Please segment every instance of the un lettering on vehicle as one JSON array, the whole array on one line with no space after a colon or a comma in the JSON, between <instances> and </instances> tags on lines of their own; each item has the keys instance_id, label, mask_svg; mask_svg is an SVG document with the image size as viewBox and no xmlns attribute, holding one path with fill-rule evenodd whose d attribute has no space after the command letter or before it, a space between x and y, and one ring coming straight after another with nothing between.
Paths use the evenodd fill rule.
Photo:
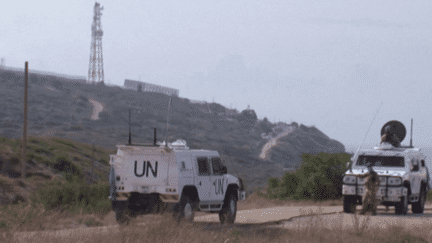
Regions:
<instances>
[{"instance_id":1,"label":"un lettering on vehicle","mask_svg":"<svg viewBox=\"0 0 432 243\"><path fill-rule=\"evenodd\" d=\"M215 194L218 195L222 194L223 196L224 192L224 180L221 178L216 179L213 183L213 184L215 188Z\"/></svg>"},{"instance_id":2,"label":"un lettering on vehicle","mask_svg":"<svg viewBox=\"0 0 432 243\"><path fill-rule=\"evenodd\" d=\"M143 177L144 175L147 177L149 177L149 171L154 178L157 178L158 168L158 161L155 161L153 165L151 165L153 164L149 161L138 162L137 160L135 160L134 165L134 173L136 177ZM142 162L142 169L141 171L139 168L140 166L139 166Z\"/></svg>"}]
</instances>

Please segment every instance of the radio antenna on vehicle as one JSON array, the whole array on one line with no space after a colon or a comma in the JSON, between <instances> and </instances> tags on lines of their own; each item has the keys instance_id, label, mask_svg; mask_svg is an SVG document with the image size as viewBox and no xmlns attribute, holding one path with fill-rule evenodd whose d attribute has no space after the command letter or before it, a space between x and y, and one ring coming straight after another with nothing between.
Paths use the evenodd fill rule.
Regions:
<instances>
[{"instance_id":1,"label":"radio antenna on vehicle","mask_svg":"<svg viewBox=\"0 0 432 243\"><path fill-rule=\"evenodd\" d=\"M165 147L169 146L168 145L168 131L169 119L170 109L172 97L170 97L168 105L167 120L167 122L165 132Z\"/></svg>"},{"instance_id":2,"label":"radio antenna on vehicle","mask_svg":"<svg viewBox=\"0 0 432 243\"><path fill-rule=\"evenodd\" d=\"M383 102L382 102L377 111L367 131L363 141L360 145L353 157L353 158L350 162L350 171L352 171L352 163L357 159L359 152L365 141L372 125L374 120L375 120L376 117L383 104Z\"/></svg>"},{"instance_id":3,"label":"radio antenna on vehicle","mask_svg":"<svg viewBox=\"0 0 432 243\"><path fill-rule=\"evenodd\" d=\"M413 148L412 140L413 132L413 118L411 118L411 125L410 140L410 147Z\"/></svg>"},{"instance_id":4,"label":"radio antenna on vehicle","mask_svg":"<svg viewBox=\"0 0 432 243\"><path fill-rule=\"evenodd\" d=\"M131 108L129 108L129 136L128 145L131 145Z\"/></svg>"}]
</instances>

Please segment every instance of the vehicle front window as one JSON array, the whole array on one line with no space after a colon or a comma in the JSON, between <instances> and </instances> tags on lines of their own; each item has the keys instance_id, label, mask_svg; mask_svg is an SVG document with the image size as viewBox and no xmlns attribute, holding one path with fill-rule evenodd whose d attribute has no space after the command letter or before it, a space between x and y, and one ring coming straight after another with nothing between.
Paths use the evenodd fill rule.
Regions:
<instances>
[{"instance_id":1,"label":"vehicle front window","mask_svg":"<svg viewBox=\"0 0 432 243\"><path fill-rule=\"evenodd\" d=\"M368 166L366 165L370 164L373 166L390 167L404 167L405 165L404 161L404 157L396 156L376 156L360 155L357 161L357 165L362 166Z\"/></svg>"},{"instance_id":2,"label":"vehicle front window","mask_svg":"<svg viewBox=\"0 0 432 243\"><path fill-rule=\"evenodd\" d=\"M211 157L213 172L214 175L223 175L222 170L223 166L221 162L221 159L217 157L213 157L212 159Z\"/></svg>"}]
</instances>

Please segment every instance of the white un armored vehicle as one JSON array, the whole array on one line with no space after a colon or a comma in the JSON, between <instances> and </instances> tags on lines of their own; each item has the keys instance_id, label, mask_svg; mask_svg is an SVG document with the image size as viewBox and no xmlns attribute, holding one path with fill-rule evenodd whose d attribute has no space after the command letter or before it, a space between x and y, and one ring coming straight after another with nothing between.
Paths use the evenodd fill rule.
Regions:
<instances>
[{"instance_id":1,"label":"white un armored vehicle","mask_svg":"<svg viewBox=\"0 0 432 243\"><path fill-rule=\"evenodd\" d=\"M426 194L430 187L429 183L429 172L426 163L426 158L419 149L412 146L412 123L411 126L411 137L410 146L401 146L400 142L405 138L406 132L405 126L401 123L397 121L389 121L382 127L381 132L382 137L380 146L373 149L363 149L358 151L351 160L352 171L348 170L343 179L344 213L354 213L356 205L361 204L366 192L365 183L365 179L358 178L356 175L367 173L367 165L371 164L379 176L380 184L377 194L377 199L380 204L388 206L395 206L395 210L396 214L406 214L408 210L408 204L412 204L412 213L423 213L426 199Z\"/></svg>"},{"instance_id":2,"label":"white un armored vehicle","mask_svg":"<svg viewBox=\"0 0 432 243\"><path fill-rule=\"evenodd\" d=\"M234 223L237 209L237 201L245 198L241 180L227 173L227 168L222 164L221 159L217 151L203 150L190 150L186 145L185 141L179 140L174 143L166 145L156 145L156 135L154 145L118 145L117 155L110 155L110 163L111 167L109 178L111 188L109 197L116 215L116 219L119 224L128 223L131 218L141 213L155 213L167 208L173 210L173 215L176 220L193 221L194 211L198 210L213 213L219 213L220 223Z\"/></svg>"}]
</instances>

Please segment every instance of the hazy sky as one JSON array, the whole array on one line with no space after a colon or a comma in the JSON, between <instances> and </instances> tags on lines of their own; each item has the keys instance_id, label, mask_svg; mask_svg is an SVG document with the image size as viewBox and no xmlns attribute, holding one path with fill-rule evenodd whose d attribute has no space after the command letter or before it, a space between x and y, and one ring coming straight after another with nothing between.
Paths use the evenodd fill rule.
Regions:
<instances>
[{"instance_id":1,"label":"hazy sky","mask_svg":"<svg viewBox=\"0 0 432 243\"><path fill-rule=\"evenodd\" d=\"M357 1L336 0L318 1L235 1L231 0L163 1L121 1L108 0L99 2L104 7L102 19L105 83L123 85L124 79L135 79L179 89L181 97L197 100L214 101L241 111L249 104L259 117L316 126L329 136L349 146L361 143L381 102L382 106L366 139L366 144L376 144L379 140L379 132L382 125L390 119L400 120L409 128L410 118L414 118L414 144L423 146L432 145L431 85L432 71L432 1L365 0ZM85 76L88 71L94 1L81 0L45 1L26 1L16 0L2 3L0 9L0 57L5 58L6 66L22 67L27 60L31 69Z\"/></svg>"}]
</instances>

